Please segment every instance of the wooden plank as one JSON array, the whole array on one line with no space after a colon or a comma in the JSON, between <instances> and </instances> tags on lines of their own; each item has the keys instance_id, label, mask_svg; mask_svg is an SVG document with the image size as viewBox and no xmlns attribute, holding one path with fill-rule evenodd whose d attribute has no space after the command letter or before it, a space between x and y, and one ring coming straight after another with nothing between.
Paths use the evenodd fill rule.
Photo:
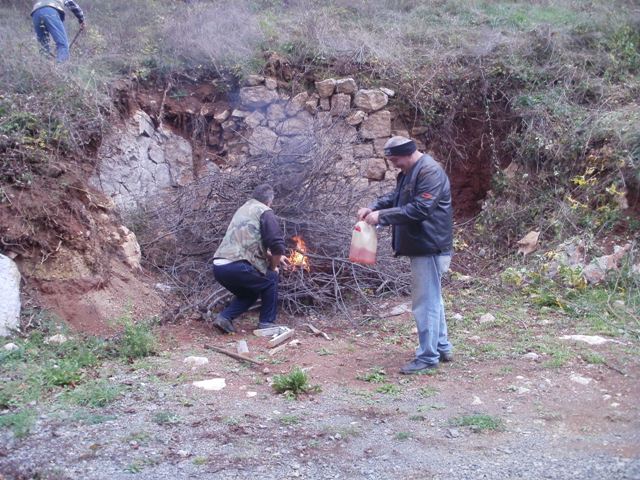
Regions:
<instances>
[{"instance_id":1,"label":"wooden plank","mask_svg":"<svg viewBox=\"0 0 640 480\"><path fill-rule=\"evenodd\" d=\"M288 327L284 326L276 326L278 327L273 327L262 329L257 329L253 331L253 334L257 336L267 336L278 335L284 332L284 331L288 330Z\"/></svg>"},{"instance_id":2,"label":"wooden plank","mask_svg":"<svg viewBox=\"0 0 640 480\"><path fill-rule=\"evenodd\" d=\"M278 335L269 341L269 346L274 347L282 343L290 338L294 335L295 331L295 329L290 329L286 331L285 332Z\"/></svg>"}]
</instances>

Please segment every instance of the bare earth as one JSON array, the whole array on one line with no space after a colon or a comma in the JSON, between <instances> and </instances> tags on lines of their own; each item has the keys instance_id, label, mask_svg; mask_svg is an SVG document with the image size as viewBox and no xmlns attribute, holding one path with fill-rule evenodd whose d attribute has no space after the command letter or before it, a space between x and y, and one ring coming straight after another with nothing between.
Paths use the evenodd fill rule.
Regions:
<instances>
[{"instance_id":1,"label":"bare earth","mask_svg":"<svg viewBox=\"0 0 640 480\"><path fill-rule=\"evenodd\" d=\"M540 479L640 479L640 373L637 343L623 338L597 346L556 339L562 334L581 333L547 325L558 319L528 318L510 325L500 321L480 325L472 317L450 322L451 335L457 349L454 363L442 364L435 374L404 377L396 372L410 358L415 336L409 312L392 318L373 320L359 326L335 320L310 319L332 337L331 341L315 336L303 325L309 318L285 318L302 344L268 356L266 341L251 334L256 317L244 317L239 335L222 336L199 322L163 327L163 353L128 365L113 361L102 365L99 376L125 388L118 400L100 409L62 406L54 401L37 407L40 415L31 435L15 440L10 430L0 430L0 470L6 478L106 479L271 478ZM275 393L269 383L274 374L287 373L296 365L308 370L312 385L319 385L322 391L291 400ZM235 342L246 338L252 356L266 362L264 366L253 366L203 348L206 343L235 351ZM460 425L461 420L480 413L503 422L497 431ZM227 386L219 392L194 388L192 381L224 377ZM189 355L208 356L210 363L199 367L186 366L182 360ZM569 355L562 365L555 364L549 345ZM605 363L586 363L589 354L597 354ZM525 351L539 352L538 360L523 358ZM363 379L376 371L381 384Z\"/></svg>"}]
</instances>

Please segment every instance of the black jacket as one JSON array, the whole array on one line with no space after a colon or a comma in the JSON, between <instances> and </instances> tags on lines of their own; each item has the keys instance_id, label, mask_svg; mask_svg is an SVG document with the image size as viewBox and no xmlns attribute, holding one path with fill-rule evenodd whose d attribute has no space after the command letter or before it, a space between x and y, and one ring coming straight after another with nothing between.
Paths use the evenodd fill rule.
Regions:
<instances>
[{"instance_id":1,"label":"black jacket","mask_svg":"<svg viewBox=\"0 0 640 480\"><path fill-rule=\"evenodd\" d=\"M425 256L451 252L453 240L452 223L452 205L449 179L441 166L431 156L424 154L405 176L402 172L398 175L396 190L380 198L369 207L373 210L379 210L379 223L384 226L393 225L393 249L396 255L409 256Z\"/></svg>"}]
</instances>

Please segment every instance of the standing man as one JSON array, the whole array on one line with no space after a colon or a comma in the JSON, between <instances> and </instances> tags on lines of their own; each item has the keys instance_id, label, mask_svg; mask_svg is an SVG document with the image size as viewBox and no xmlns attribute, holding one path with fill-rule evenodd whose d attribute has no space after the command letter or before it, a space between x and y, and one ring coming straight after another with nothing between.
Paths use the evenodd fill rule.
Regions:
<instances>
[{"instance_id":1,"label":"standing man","mask_svg":"<svg viewBox=\"0 0 640 480\"><path fill-rule=\"evenodd\" d=\"M234 319L249 309L260 296L262 303L258 328L268 328L275 325L277 310L278 265L285 250L284 238L275 215L271 208L274 197L274 191L270 185L262 184L255 188L249 200L236 211L221 243L214 255L214 276L218 282L235 295L234 300L214 319L214 325L225 333L235 333L233 323Z\"/></svg>"},{"instance_id":2,"label":"standing man","mask_svg":"<svg viewBox=\"0 0 640 480\"><path fill-rule=\"evenodd\" d=\"M80 7L72 0L40 0L35 3L31 13L33 23L37 38L41 45L42 50L50 55L49 42L49 36L52 37L56 45L56 58L58 62L63 62L69 60L69 44L66 32L63 24L65 16L65 7L69 8L77 18L80 26L81 31L85 29L84 15Z\"/></svg>"},{"instance_id":3,"label":"standing man","mask_svg":"<svg viewBox=\"0 0 640 480\"><path fill-rule=\"evenodd\" d=\"M411 374L436 368L440 361L453 361L452 346L448 339L441 289L441 277L449 268L452 249L452 207L449 179L441 166L430 156L419 152L413 140L396 135L385 144L384 153L393 166L400 169L395 190L379 199L369 207L359 209L358 218L372 225L392 226L392 242L395 255L409 256L411 265L412 309L417 326L419 343L415 359L401 368L400 373Z\"/></svg>"}]
</instances>

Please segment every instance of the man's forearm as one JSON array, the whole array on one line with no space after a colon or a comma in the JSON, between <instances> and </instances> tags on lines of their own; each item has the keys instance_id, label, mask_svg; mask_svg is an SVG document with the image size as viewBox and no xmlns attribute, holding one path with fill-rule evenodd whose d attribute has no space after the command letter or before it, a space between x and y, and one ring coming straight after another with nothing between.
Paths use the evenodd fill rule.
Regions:
<instances>
[{"instance_id":1,"label":"man's forearm","mask_svg":"<svg viewBox=\"0 0 640 480\"><path fill-rule=\"evenodd\" d=\"M84 15L82 10L76 2L72 0L66 0L65 2L65 6L71 10L74 15L75 15L79 22L80 23L84 23Z\"/></svg>"}]
</instances>

